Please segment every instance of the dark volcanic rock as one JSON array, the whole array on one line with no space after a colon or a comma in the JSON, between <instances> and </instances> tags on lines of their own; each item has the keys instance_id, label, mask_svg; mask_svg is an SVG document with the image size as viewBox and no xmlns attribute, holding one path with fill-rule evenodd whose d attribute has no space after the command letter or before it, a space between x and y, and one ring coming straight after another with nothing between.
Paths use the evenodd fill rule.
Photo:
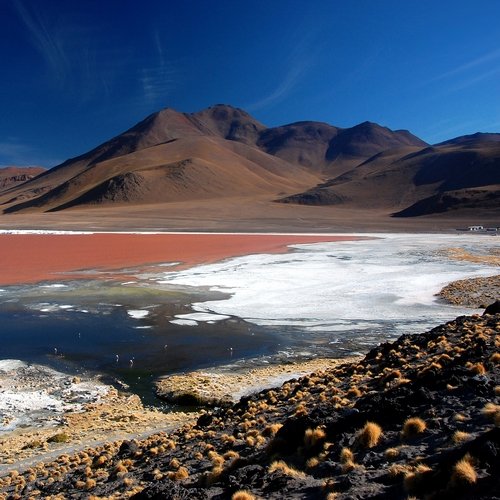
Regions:
<instances>
[{"instance_id":1,"label":"dark volcanic rock","mask_svg":"<svg viewBox=\"0 0 500 500\"><path fill-rule=\"evenodd\" d=\"M487 307L486 308L483 314L492 314L490 315L499 314L500 312L500 300L496 300L495 302L491 304Z\"/></svg>"},{"instance_id":2,"label":"dark volcanic rock","mask_svg":"<svg viewBox=\"0 0 500 500\"><path fill-rule=\"evenodd\" d=\"M63 457L41 469L31 470L1 480L2 492L14 498L16 490L24 498L36 489L42 497L60 494L73 498L88 498L92 495L144 499L231 499L238 490L247 490L247 498L300 498L379 499L406 499L410 497L434 499L500 499L500 410L499 333L500 315L487 314L483 316L463 317L419 335L404 335L394 342L383 344L369 352L363 360L286 382L281 388L264 391L243 399L233 407L216 409L204 415L193 425L187 425L170 435L159 433L144 440L113 443L69 457Z\"/></svg>"}]
</instances>

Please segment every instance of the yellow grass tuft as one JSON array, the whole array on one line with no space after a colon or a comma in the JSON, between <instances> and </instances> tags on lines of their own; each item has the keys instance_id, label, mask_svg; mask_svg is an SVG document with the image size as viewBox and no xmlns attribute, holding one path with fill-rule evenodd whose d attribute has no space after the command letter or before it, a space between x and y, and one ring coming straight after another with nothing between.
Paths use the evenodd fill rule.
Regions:
<instances>
[{"instance_id":1,"label":"yellow grass tuft","mask_svg":"<svg viewBox=\"0 0 500 500\"><path fill-rule=\"evenodd\" d=\"M210 485L214 484L220 477L224 469L220 466L215 466L212 470L207 476L207 484Z\"/></svg>"},{"instance_id":2,"label":"yellow grass tuft","mask_svg":"<svg viewBox=\"0 0 500 500\"><path fill-rule=\"evenodd\" d=\"M180 467L180 463L178 459L174 458L169 462L169 467L175 470L176 470Z\"/></svg>"},{"instance_id":3,"label":"yellow grass tuft","mask_svg":"<svg viewBox=\"0 0 500 500\"><path fill-rule=\"evenodd\" d=\"M340 461L342 465L342 469L344 472L348 472L352 470L357 466L354 460L354 455L352 451L348 448L344 448L341 450L340 457Z\"/></svg>"},{"instance_id":4,"label":"yellow grass tuft","mask_svg":"<svg viewBox=\"0 0 500 500\"><path fill-rule=\"evenodd\" d=\"M341 463L345 463L349 461L354 461L354 455L352 451L348 448L344 448L341 450L340 457L340 461Z\"/></svg>"},{"instance_id":5,"label":"yellow grass tuft","mask_svg":"<svg viewBox=\"0 0 500 500\"><path fill-rule=\"evenodd\" d=\"M382 428L377 424L373 422L367 422L363 428L359 430L356 438L356 442L360 445L367 448L371 448L375 447L378 443L382 435Z\"/></svg>"},{"instance_id":6,"label":"yellow grass tuft","mask_svg":"<svg viewBox=\"0 0 500 500\"><path fill-rule=\"evenodd\" d=\"M458 444L466 441L470 439L471 435L469 433L457 430L453 435L452 438L453 443Z\"/></svg>"},{"instance_id":7,"label":"yellow grass tuft","mask_svg":"<svg viewBox=\"0 0 500 500\"><path fill-rule=\"evenodd\" d=\"M492 354L489 360L494 364L499 364L500 362L500 353L498 352L494 352L496 353Z\"/></svg>"},{"instance_id":8,"label":"yellow grass tuft","mask_svg":"<svg viewBox=\"0 0 500 500\"><path fill-rule=\"evenodd\" d=\"M406 420L403 426L402 435L405 438L410 438L422 433L426 430L426 425L425 421L418 417L411 417Z\"/></svg>"},{"instance_id":9,"label":"yellow grass tuft","mask_svg":"<svg viewBox=\"0 0 500 500\"><path fill-rule=\"evenodd\" d=\"M305 474L292 467L288 466L284 461L279 460L272 463L269 468L267 472L271 473L276 471L280 471L284 474L291 477L300 478L305 478Z\"/></svg>"},{"instance_id":10,"label":"yellow grass tuft","mask_svg":"<svg viewBox=\"0 0 500 500\"><path fill-rule=\"evenodd\" d=\"M425 477L431 470L431 468L423 464L418 464L413 470L413 471L406 474L404 480L404 486L407 491L411 492L418 488L422 484L425 479Z\"/></svg>"},{"instance_id":11,"label":"yellow grass tuft","mask_svg":"<svg viewBox=\"0 0 500 500\"><path fill-rule=\"evenodd\" d=\"M224 453L223 458L226 460L232 460L237 459L239 458L239 454L236 452L232 450L228 451L229 452Z\"/></svg>"},{"instance_id":12,"label":"yellow grass tuft","mask_svg":"<svg viewBox=\"0 0 500 500\"><path fill-rule=\"evenodd\" d=\"M457 462L453 468L452 476L451 480L453 484L457 485L466 484L474 484L477 480L477 474L474 467L471 462L471 457L467 455L464 458Z\"/></svg>"},{"instance_id":13,"label":"yellow grass tuft","mask_svg":"<svg viewBox=\"0 0 500 500\"><path fill-rule=\"evenodd\" d=\"M232 495L231 500L254 500L257 498L247 490L239 490Z\"/></svg>"},{"instance_id":14,"label":"yellow grass tuft","mask_svg":"<svg viewBox=\"0 0 500 500\"><path fill-rule=\"evenodd\" d=\"M274 436L279 430L279 429L284 425L280 423L276 423L266 426L262 432L263 437L264 436Z\"/></svg>"},{"instance_id":15,"label":"yellow grass tuft","mask_svg":"<svg viewBox=\"0 0 500 500\"><path fill-rule=\"evenodd\" d=\"M326 434L323 429L318 427L319 428L312 429L310 428L305 431L304 438L304 444L307 449L312 448L318 444L323 442L326 438Z\"/></svg>"},{"instance_id":16,"label":"yellow grass tuft","mask_svg":"<svg viewBox=\"0 0 500 500\"><path fill-rule=\"evenodd\" d=\"M469 371L475 375L484 375L486 372L486 370L483 364L479 362L472 364L472 363L468 366Z\"/></svg>"},{"instance_id":17,"label":"yellow grass tuft","mask_svg":"<svg viewBox=\"0 0 500 500\"><path fill-rule=\"evenodd\" d=\"M392 460L396 458L400 455L400 450L397 448L388 448L385 452L385 457L388 459Z\"/></svg>"},{"instance_id":18,"label":"yellow grass tuft","mask_svg":"<svg viewBox=\"0 0 500 500\"><path fill-rule=\"evenodd\" d=\"M495 404L491 402L488 402L482 410L482 414L488 419L493 421L493 422L496 426L500 426L500 405Z\"/></svg>"},{"instance_id":19,"label":"yellow grass tuft","mask_svg":"<svg viewBox=\"0 0 500 500\"><path fill-rule=\"evenodd\" d=\"M309 459L308 459L306 463L306 468L309 469L316 467L318 464L319 466L320 461L318 457L313 457Z\"/></svg>"}]
</instances>

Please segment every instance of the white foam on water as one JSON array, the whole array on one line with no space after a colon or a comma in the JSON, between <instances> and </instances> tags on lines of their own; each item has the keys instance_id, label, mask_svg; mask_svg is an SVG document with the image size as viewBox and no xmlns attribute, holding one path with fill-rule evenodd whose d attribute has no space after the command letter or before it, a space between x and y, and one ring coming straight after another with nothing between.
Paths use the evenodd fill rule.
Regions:
<instances>
[{"instance_id":1,"label":"white foam on water","mask_svg":"<svg viewBox=\"0 0 500 500\"><path fill-rule=\"evenodd\" d=\"M451 319L460 314L470 314L470 309L463 309L437 301L435 295L446 284L457 279L498 274L498 268L479 264L449 259L441 251L453 247L465 247L478 250L497 244L486 236L402 234L376 234L377 239L368 240L296 245L293 252L286 254L248 255L216 263L165 273L159 282L166 284L202 287L231 294L227 299L195 303L192 308L199 313L218 314L225 316L236 316L259 325L278 325L327 330L366 329L382 322L400 323L406 326L418 323L417 329Z\"/></svg>"},{"instance_id":2,"label":"white foam on water","mask_svg":"<svg viewBox=\"0 0 500 500\"><path fill-rule=\"evenodd\" d=\"M183 326L197 326L198 324L198 322L193 320L183 319L176 319L168 321L172 324Z\"/></svg>"},{"instance_id":3,"label":"white foam on water","mask_svg":"<svg viewBox=\"0 0 500 500\"><path fill-rule=\"evenodd\" d=\"M129 316L135 319L142 319L146 317L150 314L150 311L146 310L128 310L127 313Z\"/></svg>"},{"instance_id":4,"label":"white foam on water","mask_svg":"<svg viewBox=\"0 0 500 500\"><path fill-rule=\"evenodd\" d=\"M67 288L68 286L68 285L56 283L54 284L41 285L40 288L54 289L55 288Z\"/></svg>"},{"instance_id":5,"label":"white foam on water","mask_svg":"<svg viewBox=\"0 0 500 500\"><path fill-rule=\"evenodd\" d=\"M179 314L174 316L176 317L174 318L192 320L198 322L214 322L229 319L229 316L225 315L215 314L203 312L196 312L198 313Z\"/></svg>"}]
</instances>

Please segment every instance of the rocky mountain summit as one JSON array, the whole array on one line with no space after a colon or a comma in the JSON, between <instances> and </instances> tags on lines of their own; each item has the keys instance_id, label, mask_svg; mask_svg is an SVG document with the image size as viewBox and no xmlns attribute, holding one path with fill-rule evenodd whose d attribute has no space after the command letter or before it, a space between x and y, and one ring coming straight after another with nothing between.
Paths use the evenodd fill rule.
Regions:
<instances>
[{"instance_id":1,"label":"rocky mountain summit","mask_svg":"<svg viewBox=\"0 0 500 500\"><path fill-rule=\"evenodd\" d=\"M118 441L60 457L51 463L39 464L25 471L13 471L1 480L1 490L7 498L63 498L220 499L247 500L257 498L362 499L366 498L389 499L424 498L483 499L497 498L500 494L500 405L499 336L500 314L462 317L419 335L406 335L371 350L362 360L287 381L281 386L241 399L235 406L207 411L193 424L187 424L171 434L160 433L143 440Z\"/></svg>"},{"instance_id":2,"label":"rocky mountain summit","mask_svg":"<svg viewBox=\"0 0 500 500\"><path fill-rule=\"evenodd\" d=\"M498 207L500 179L500 134L477 134L457 138L432 146L405 130L395 130L367 121L351 127L339 127L322 122L304 121L268 128L242 109L220 104L195 113L183 113L167 108L149 116L131 128L82 155L68 160L40 176L20 186L14 185L0 194L0 206L4 213L35 212L52 212L75 209L137 206L197 202L204 200L224 201L245 199L252 206L265 202L271 210L284 210L275 202L297 205L334 206L357 211L378 210L386 216L411 217L443 213L466 213L480 209L495 214Z\"/></svg>"}]
</instances>

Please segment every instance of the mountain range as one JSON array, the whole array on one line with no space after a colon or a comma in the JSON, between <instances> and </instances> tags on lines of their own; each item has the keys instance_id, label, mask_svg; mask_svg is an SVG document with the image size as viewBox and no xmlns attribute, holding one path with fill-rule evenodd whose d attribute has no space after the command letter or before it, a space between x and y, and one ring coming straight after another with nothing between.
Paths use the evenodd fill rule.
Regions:
<instances>
[{"instance_id":1,"label":"mountain range","mask_svg":"<svg viewBox=\"0 0 500 500\"><path fill-rule=\"evenodd\" d=\"M431 146L406 130L391 130L369 121L349 128L342 128L319 122L306 121L268 128L244 111L227 105L216 105L196 113L181 113L169 108L154 113L130 129L80 156L73 158L22 183L0 184L0 206L4 213L33 212L49 212L90 207L144 205L243 197L273 203L323 206L328 205L360 210L376 209L394 217L413 217L443 212L460 214L464 210L500 210L500 134L481 133L460 137Z\"/></svg>"}]
</instances>

